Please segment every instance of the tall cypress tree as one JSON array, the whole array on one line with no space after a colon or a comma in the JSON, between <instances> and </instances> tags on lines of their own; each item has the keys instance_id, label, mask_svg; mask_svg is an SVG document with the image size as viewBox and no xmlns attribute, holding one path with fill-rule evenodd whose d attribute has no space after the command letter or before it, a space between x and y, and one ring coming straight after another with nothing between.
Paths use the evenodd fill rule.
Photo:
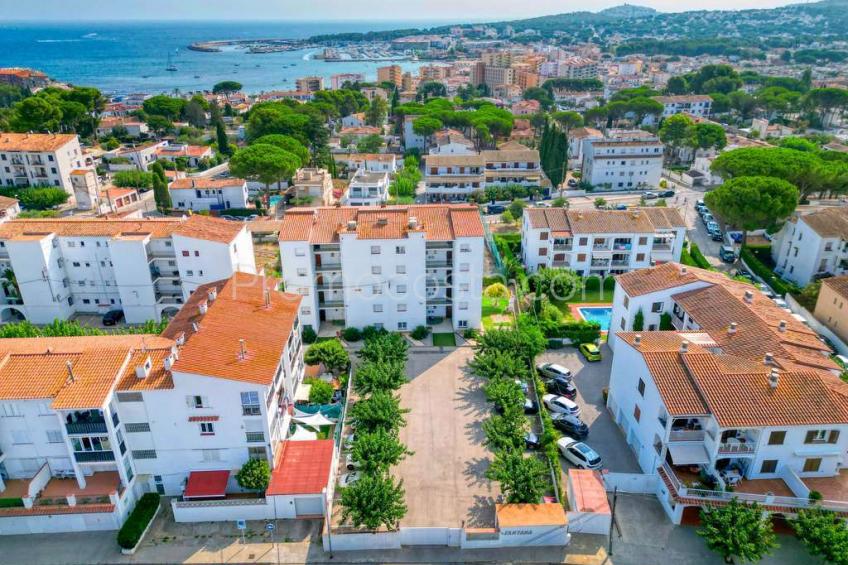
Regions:
<instances>
[{"instance_id":1,"label":"tall cypress tree","mask_svg":"<svg viewBox=\"0 0 848 565\"><path fill-rule=\"evenodd\" d=\"M229 144L228 138L226 134L225 128L222 120L218 120L216 123L216 134L218 149L221 154L229 156L232 154L232 150Z\"/></svg>"}]
</instances>

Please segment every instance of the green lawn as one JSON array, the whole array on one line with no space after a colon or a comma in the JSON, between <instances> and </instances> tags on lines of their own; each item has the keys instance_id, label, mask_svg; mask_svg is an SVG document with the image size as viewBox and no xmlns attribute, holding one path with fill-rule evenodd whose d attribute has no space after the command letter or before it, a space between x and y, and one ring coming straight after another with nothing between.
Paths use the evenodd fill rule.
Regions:
<instances>
[{"instance_id":1,"label":"green lawn","mask_svg":"<svg viewBox=\"0 0 848 565\"><path fill-rule=\"evenodd\" d=\"M509 328L512 324L511 316L509 321L498 321L493 319L493 316L510 316L509 307L509 298L493 298L484 296L482 299L482 324L484 329L489 330L497 329L505 326Z\"/></svg>"},{"instance_id":2,"label":"green lawn","mask_svg":"<svg viewBox=\"0 0 848 565\"><path fill-rule=\"evenodd\" d=\"M452 333L433 333L432 338L433 346L441 346L452 347L456 346L455 334L451 332Z\"/></svg>"}]
</instances>

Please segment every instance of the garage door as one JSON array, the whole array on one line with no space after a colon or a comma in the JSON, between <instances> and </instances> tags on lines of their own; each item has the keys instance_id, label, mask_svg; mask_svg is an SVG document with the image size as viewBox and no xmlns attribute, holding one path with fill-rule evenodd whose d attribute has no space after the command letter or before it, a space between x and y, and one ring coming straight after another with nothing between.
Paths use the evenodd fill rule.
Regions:
<instances>
[{"instance_id":1,"label":"garage door","mask_svg":"<svg viewBox=\"0 0 848 565\"><path fill-rule=\"evenodd\" d=\"M323 515L322 498L321 496L314 496L310 497L305 497L295 498L295 509L297 517L304 516L319 516Z\"/></svg>"}]
</instances>

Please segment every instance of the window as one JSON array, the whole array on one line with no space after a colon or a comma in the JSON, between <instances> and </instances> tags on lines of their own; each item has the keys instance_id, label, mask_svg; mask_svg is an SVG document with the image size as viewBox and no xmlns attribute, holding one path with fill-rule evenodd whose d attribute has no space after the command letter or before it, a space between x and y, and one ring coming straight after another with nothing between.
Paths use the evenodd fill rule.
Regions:
<instances>
[{"instance_id":1,"label":"window","mask_svg":"<svg viewBox=\"0 0 848 565\"><path fill-rule=\"evenodd\" d=\"M397 324L397 328L399 331L403 331L407 330L407 326L408 328L407 322L398 322Z\"/></svg>"},{"instance_id":2,"label":"window","mask_svg":"<svg viewBox=\"0 0 848 565\"><path fill-rule=\"evenodd\" d=\"M784 431L771 431L768 441L768 445L783 445L785 440L786 432Z\"/></svg>"},{"instance_id":3,"label":"window","mask_svg":"<svg viewBox=\"0 0 848 565\"><path fill-rule=\"evenodd\" d=\"M544 232L540 232L540 241L544 241L548 240L548 236L549 234L550 233L542 231Z\"/></svg>"},{"instance_id":4,"label":"window","mask_svg":"<svg viewBox=\"0 0 848 565\"><path fill-rule=\"evenodd\" d=\"M643 246L648 244L648 238L646 237L640 237L638 241L638 244Z\"/></svg>"},{"instance_id":5,"label":"window","mask_svg":"<svg viewBox=\"0 0 848 565\"><path fill-rule=\"evenodd\" d=\"M639 423L641 415L641 410L639 406L635 404L633 416L635 420Z\"/></svg>"},{"instance_id":6,"label":"window","mask_svg":"<svg viewBox=\"0 0 848 565\"><path fill-rule=\"evenodd\" d=\"M196 408L204 408L209 407L207 402L205 398L199 395L192 395L187 397L187 402L189 407Z\"/></svg>"},{"instance_id":7,"label":"window","mask_svg":"<svg viewBox=\"0 0 848 565\"><path fill-rule=\"evenodd\" d=\"M582 246L586 246L588 243L588 238L586 237L581 237L579 240L579 245Z\"/></svg>"},{"instance_id":8,"label":"window","mask_svg":"<svg viewBox=\"0 0 848 565\"><path fill-rule=\"evenodd\" d=\"M458 320L457 323L458 328L467 328L468 326L468 321L466 320Z\"/></svg>"},{"instance_id":9,"label":"window","mask_svg":"<svg viewBox=\"0 0 848 565\"><path fill-rule=\"evenodd\" d=\"M194 275L193 270L187 270L185 275L190 277Z\"/></svg>"},{"instance_id":10,"label":"window","mask_svg":"<svg viewBox=\"0 0 848 565\"><path fill-rule=\"evenodd\" d=\"M805 438L804 444L821 443L836 443L840 432L837 430L830 431L828 435L828 430L813 430L807 432Z\"/></svg>"},{"instance_id":11,"label":"window","mask_svg":"<svg viewBox=\"0 0 848 565\"><path fill-rule=\"evenodd\" d=\"M204 449L200 451L202 455L202 460L206 462L220 461L220 451L217 449Z\"/></svg>"},{"instance_id":12,"label":"window","mask_svg":"<svg viewBox=\"0 0 848 565\"><path fill-rule=\"evenodd\" d=\"M468 310L469 304L468 302L459 302L458 307L459 310Z\"/></svg>"},{"instance_id":13,"label":"window","mask_svg":"<svg viewBox=\"0 0 848 565\"><path fill-rule=\"evenodd\" d=\"M306 255L306 252L304 248L296 248L295 251L295 256L302 257Z\"/></svg>"},{"instance_id":14,"label":"window","mask_svg":"<svg viewBox=\"0 0 848 565\"><path fill-rule=\"evenodd\" d=\"M643 379L639 378L638 384L637 387L639 393L643 398L645 394L645 383Z\"/></svg>"},{"instance_id":15,"label":"window","mask_svg":"<svg viewBox=\"0 0 848 565\"><path fill-rule=\"evenodd\" d=\"M264 446L258 447L248 447L248 455L250 459L257 459L261 460L266 459L266 450Z\"/></svg>"},{"instance_id":16,"label":"window","mask_svg":"<svg viewBox=\"0 0 848 565\"><path fill-rule=\"evenodd\" d=\"M302 267L298 268L297 269L297 275L300 276L306 276L307 274L307 269Z\"/></svg>"},{"instance_id":17,"label":"window","mask_svg":"<svg viewBox=\"0 0 848 565\"><path fill-rule=\"evenodd\" d=\"M214 426L212 422L202 422L199 424L200 430L200 435L215 435Z\"/></svg>"},{"instance_id":18,"label":"window","mask_svg":"<svg viewBox=\"0 0 848 565\"><path fill-rule=\"evenodd\" d=\"M407 291L407 285L405 284L399 284L396 286L396 290L398 294L405 294Z\"/></svg>"},{"instance_id":19,"label":"window","mask_svg":"<svg viewBox=\"0 0 848 565\"><path fill-rule=\"evenodd\" d=\"M629 298L628 296L624 296L623 303L623 307L626 309L628 309L629 305Z\"/></svg>"},{"instance_id":20,"label":"window","mask_svg":"<svg viewBox=\"0 0 848 565\"><path fill-rule=\"evenodd\" d=\"M125 423L125 429L127 433L149 432L150 428L149 423L143 422L145 423Z\"/></svg>"},{"instance_id":21,"label":"window","mask_svg":"<svg viewBox=\"0 0 848 565\"><path fill-rule=\"evenodd\" d=\"M467 263L460 263L459 267L461 272L468 272L470 268L470 265Z\"/></svg>"},{"instance_id":22,"label":"window","mask_svg":"<svg viewBox=\"0 0 848 565\"><path fill-rule=\"evenodd\" d=\"M405 274L406 272L406 266L404 265L397 265L396 268L396 274Z\"/></svg>"},{"instance_id":23,"label":"window","mask_svg":"<svg viewBox=\"0 0 848 565\"><path fill-rule=\"evenodd\" d=\"M643 253L638 253L637 252L636 257L637 262L641 262L645 260L645 254Z\"/></svg>"},{"instance_id":24,"label":"window","mask_svg":"<svg viewBox=\"0 0 848 565\"><path fill-rule=\"evenodd\" d=\"M46 433L48 443L63 443L64 439L60 430L47 430Z\"/></svg>"},{"instance_id":25,"label":"window","mask_svg":"<svg viewBox=\"0 0 848 565\"><path fill-rule=\"evenodd\" d=\"M372 266L371 269L372 274L375 275L380 275L382 271L380 266Z\"/></svg>"},{"instance_id":26,"label":"window","mask_svg":"<svg viewBox=\"0 0 848 565\"><path fill-rule=\"evenodd\" d=\"M0 416L7 417L15 417L22 416L19 406L13 403L5 403L0 405Z\"/></svg>"},{"instance_id":27,"label":"window","mask_svg":"<svg viewBox=\"0 0 848 565\"><path fill-rule=\"evenodd\" d=\"M620 321L620 327L622 331L625 331L626 327L626 320L623 316Z\"/></svg>"},{"instance_id":28,"label":"window","mask_svg":"<svg viewBox=\"0 0 848 565\"><path fill-rule=\"evenodd\" d=\"M464 253L471 252L471 248L470 244L465 243L460 245L460 252Z\"/></svg>"},{"instance_id":29,"label":"window","mask_svg":"<svg viewBox=\"0 0 848 565\"><path fill-rule=\"evenodd\" d=\"M243 392L240 394L243 413L246 416L255 416L261 414L259 395L257 391L251 391L249 392Z\"/></svg>"},{"instance_id":30,"label":"window","mask_svg":"<svg viewBox=\"0 0 848 565\"><path fill-rule=\"evenodd\" d=\"M149 449L151 450L135 450L131 451L132 457L135 459L156 459L157 455L155 450Z\"/></svg>"},{"instance_id":31,"label":"window","mask_svg":"<svg viewBox=\"0 0 848 565\"><path fill-rule=\"evenodd\" d=\"M405 246L396 246L395 252L399 255L404 254L405 254Z\"/></svg>"},{"instance_id":32,"label":"window","mask_svg":"<svg viewBox=\"0 0 848 565\"><path fill-rule=\"evenodd\" d=\"M265 441L264 434L261 430L256 432L246 431L246 441L249 443L262 443Z\"/></svg>"},{"instance_id":33,"label":"window","mask_svg":"<svg viewBox=\"0 0 848 565\"><path fill-rule=\"evenodd\" d=\"M371 246L371 253L372 255L376 255L381 253L381 250L380 246Z\"/></svg>"},{"instance_id":34,"label":"window","mask_svg":"<svg viewBox=\"0 0 848 565\"><path fill-rule=\"evenodd\" d=\"M302 315L306 316L311 315L311 308L305 307L303 308L301 308L301 315Z\"/></svg>"},{"instance_id":35,"label":"window","mask_svg":"<svg viewBox=\"0 0 848 565\"><path fill-rule=\"evenodd\" d=\"M661 313L663 310L663 303L661 302L656 302L652 304L651 308L651 312L654 313Z\"/></svg>"},{"instance_id":36,"label":"window","mask_svg":"<svg viewBox=\"0 0 848 565\"><path fill-rule=\"evenodd\" d=\"M376 313L382 313L383 311L383 305L381 304L374 304L373 307L373 312Z\"/></svg>"},{"instance_id":37,"label":"window","mask_svg":"<svg viewBox=\"0 0 848 565\"><path fill-rule=\"evenodd\" d=\"M763 460L761 466L760 472L763 473L768 473L768 474L776 472L778 460Z\"/></svg>"},{"instance_id":38,"label":"window","mask_svg":"<svg viewBox=\"0 0 848 565\"><path fill-rule=\"evenodd\" d=\"M194 256L197 257L199 257L199 251L197 250L194 251Z\"/></svg>"},{"instance_id":39,"label":"window","mask_svg":"<svg viewBox=\"0 0 848 565\"><path fill-rule=\"evenodd\" d=\"M397 304L397 312L406 312L407 310L407 305L405 304Z\"/></svg>"},{"instance_id":40,"label":"window","mask_svg":"<svg viewBox=\"0 0 848 565\"><path fill-rule=\"evenodd\" d=\"M547 256L548 249L546 248L539 248L539 253L538 251L539 256Z\"/></svg>"},{"instance_id":41,"label":"window","mask_svg":"<svg viewBox=\"0 0 848 565\"><path fill-rule=\"evenodd\" d=\"M808 473L813 472L819 472L822 460L821 458L809 458L805 460L802 472Z\"/></svg>"},{"instance_id":42,"label":"window","mask_svg":"<svg viewBox=\"0 0 848 565\"><path fill-rule=\"evenodd\" d=\"M182 254L183 257L188 257L190 256L190 252L187 250L183 250L181 254Z\"/></svg>"},{"instance_id":43,"label":"window","mask_svg":"<svg viewBox=\"0 0 848 565\"><path fill-rule=\"evenodd\" d=\"M586 260L586 254L584 253L579 253L577 256L577 261L580 262L585 262Z\"/></svg>"}]
</instances>

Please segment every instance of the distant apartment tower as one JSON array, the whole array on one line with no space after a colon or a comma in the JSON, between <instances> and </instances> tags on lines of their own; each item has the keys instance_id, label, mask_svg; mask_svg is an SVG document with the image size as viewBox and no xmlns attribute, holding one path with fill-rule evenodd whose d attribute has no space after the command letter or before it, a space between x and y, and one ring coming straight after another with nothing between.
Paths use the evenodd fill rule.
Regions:
<instances>
[{"instance_id":1,"label":"distant apartment tower","mask_svg":"<svg viewBox=\"0 0 848 565\"><path fill-rule=\"evenodd\" d=\"M341 89L345 83L350 83L352 84L364 82L366 77L361 73L342 73L340 74L335 74L330 77L331 89L336 90Z\"/></svg>"},{"instance_id":2,"label":"distant apartment tower","mask_svg":"<svg viewBox=\"0 0 848 565\"><path fill-rule=\"evenodd\" d=\"M503 85L513 85L516 81L516 69L509 67L495 67L487 65L482 62L478 62L473 66L471 75L472 83L476 86L483 84L487 85L491 89Z\"/></svg>"},{"instance_id":3,"label":"distant apartment tower","mask_svg":"<svg viewBox=\"0 0 848 565\"><path fill-rule=\"evenodd\" d=\"M323 77L317 76L310 76L306 77L303 77L296 79L296 90L300 92L306 92L310 93L319 91L324 89L324 81Z\"/></svg>"},{"instance_id":4,"label":"distant apartment tower","mask_svg":"<svg viewBox=\"0 0 848 565\"><path fill-rule=\"evenodd\" d=\"M22 68L2 68L0 71L0 83L27 89L32 90L48 86L50 81L46 74L42 72L30 69Z\"/></svg>"},{"instance_id":5,"label":"distant apartment tower","mask_svg":"<svg viewBox=\"0 0 848 565\"><path fill-rule=\"evenodd\" d=\"M661 178L664 146L657 136L644 131L612 131L603 140L588 139L584 140L582 169L583 179L595 186L618 190L658 187Z\"/></svg>"},{"instance_id":6,"label":"distant apartment tower","mask_svg":"<svg viewBox=\"0 0 848 565\"><path fill-rule=\"evenodd\" d=\"M513 60L512 52L501 50L489 50L491 51L486 51L481 54L481 61L488 67L511 67Z\"/></svg>"},{"instance_id":7,"label":"distant apartment tower","mask_svg":"<svg viewBox=\"0 0 848 565\"><path fill-rule=\"evenodd\" d=\"M417 205L373 208L342 207L332 208L292 209L285 215L280 233L281 261L286 290L303 296L299 313L302 322L316 330L324 323L361 328L371 326L382 327L392 331L410 331L420 325L437 325L446 321L455 330L480 327L484 246L484 230L477 206L464 205Z\"/></svg>"},{"instance_id":8,"label":"distant apartment tower","mask_svg":"<svg viewBox=\"0 0 848 565\"><path fill-rule=\"evenodd\" d=\"M403 77L403 69L398 65L389 65L391 66L379 67L377 70L377 83L383 83L387 82L393 84L398 88L402 87Z\"/></svg>"},{"instance_id":9,"label":"distant apartment tower","mask_svg":"<svg viewBox=\"0 0 848 565\"><path fill-rule=\"evenodd\" d=\"M71 181L71 174L74 170L91 169L85 162L78 136L73 134L0 133L0 184L9 187L48 186L63 188L69 195L74 196L74 188Z\"/></svg>"}]
</instances>

